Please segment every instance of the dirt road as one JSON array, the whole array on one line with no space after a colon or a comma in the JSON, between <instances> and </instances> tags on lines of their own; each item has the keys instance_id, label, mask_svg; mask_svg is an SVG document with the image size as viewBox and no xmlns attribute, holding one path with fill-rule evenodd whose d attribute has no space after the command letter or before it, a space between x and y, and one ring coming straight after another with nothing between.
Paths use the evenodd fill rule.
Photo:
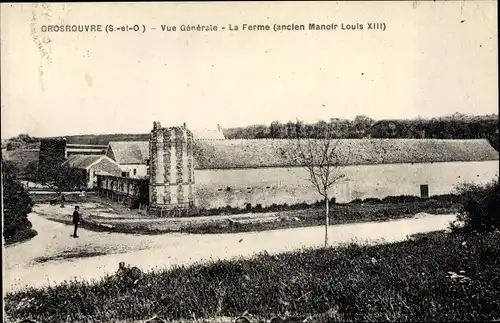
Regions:
<instances>
[{"instance_id":1,"label":"dirt road","mask_svg":"<svg viewBox=\"0 0 500 323\"><path fill-rule=\"evenodd\" d=\"M231 234L196 235L176 233L150 236L95 232L80 229L78 239L71 238L72 227L54 222L32 213L29 217L39 234L31 240L20 244L8 247L4 251L4 293L18 290L26 286L36 287L55 284L76 278L81 279L97 279L117 270L119 261L123 261L145 270L170 267L174 265L185 265L209 259L227 259L240 256L247 257L259 252L276 253L311 247L318 247L324 245L324 227L309 227L292 229ZM372 222L330 226L329 231L331 246L353 241L364 242L391 242L403 240L410 234L445 229L450 221L455 220L455 215L427 215L413 218L386 222ZM82 252L96 252L104 255L82 258L48 260L48 259L70 253ZM39 262L41 257L45 257L45 262Z\"/></svg>"}]
</instances>

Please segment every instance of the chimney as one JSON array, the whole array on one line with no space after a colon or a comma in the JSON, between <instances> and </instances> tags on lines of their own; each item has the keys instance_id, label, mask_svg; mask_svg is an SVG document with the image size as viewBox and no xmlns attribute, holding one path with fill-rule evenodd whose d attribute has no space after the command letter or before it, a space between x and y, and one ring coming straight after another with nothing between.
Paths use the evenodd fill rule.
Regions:
<instances>
[{"instance_id":1,"label":"chimney","mask_svg":"<svg viewBox=\"0 0 500 323\"><path fill-rule=\"evenodd\" d=\"M159 121L155 121L153 124L153 130L156 130L161 128L161 125Z\"/></svg>"},{"instance_id":2,"label":"chimney","mask_svg":"<svg viewBox=\"0 0 500 323\"><path fill-rule=\"evenodd\" d=\"M221 129L220 124L217 124L217 130L220 131L221 131Z\"/></svg>"},{"instance_id":3,"label":"chimney","mask_svg":"<svg viewBox=\"0 0 500 323\"><path fill-rule=\"evenodd\" d=\"M183 128L186 129L187 129L187 126L185 121L183 124Z\"/></svg>"}]
</instances>

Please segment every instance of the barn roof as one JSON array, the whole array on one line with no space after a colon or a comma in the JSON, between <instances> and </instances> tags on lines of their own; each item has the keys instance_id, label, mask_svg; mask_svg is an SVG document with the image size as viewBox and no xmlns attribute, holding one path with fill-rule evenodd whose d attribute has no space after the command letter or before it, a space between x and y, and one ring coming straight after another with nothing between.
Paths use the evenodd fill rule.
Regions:
<instances>
[{"instance_id":1,"label":"barn roof","mask_svg":"<svg viewBox=\"0 0 500 323\"><path fill-rule=\"evenodd\" d=\"M120 164L143 164L147 158L149 158L149 141L113 141L109 143L108 151L106 155Z\"/></svg>"},{"instance_id":2,"label":"barn roof","mask_svg":"<svg viewBox=\"0 0 500 323\"><path fill-rule=\"evenodd\" d=\"M208 129L198 128L194 128L192 129L193 137L195 140L223 140L226 138L225 137L222 131L218 129Z\"/></svg>"},{"instance_id":3,"label":"barn roof","mask_svg":"<svg viewBox=\"0 0 500 323\"><path fill-rule=\"evenodd\" d=\"M337 151L345 165L359 165L405 163L451 162L456 161L474 161L499 160L499 154L489 143L486 139L458 140L426 139L340 139L338 142ZM299 166L296 161L281 152L288 149L294 144L294 140L280 139L258 139L252 140L239 139L235 140L194 140L195 169L253 168L264 167ZM113 149L117 162L124 164L144 163L145 159L149 158L149 144L146 140L142 142L114 142Z\"/></svg>"},{"instance_id":4,"label":"barn roof","mask_svg":"<svg viewBox=\"0 0 500 323\"><path fill-rule=\"evenodd\" d=\"M65 163L66 163L72 168L86 169L100 159L106 157L103 155L81 155L75 154L77 155L70 155L66 161Z\"/></svg>"},{"instance_id":5,"label":"barn roof","mask_svg":"<svg viewBox=\"0 0 500 323\"><path fill-rule=\"evenodd\" d=\"M499 154L485 139L471 140L412 139L339 139L336 151L344 165L357 165L409 163L498 160ZM295 160L282 152L294 146L293 140L281 139L266 139L244 140L238 140L210 141L196 141L194 146L195 168L200 169L245 168L267 167L300 166Z\"/></svg>"}]
</instances>

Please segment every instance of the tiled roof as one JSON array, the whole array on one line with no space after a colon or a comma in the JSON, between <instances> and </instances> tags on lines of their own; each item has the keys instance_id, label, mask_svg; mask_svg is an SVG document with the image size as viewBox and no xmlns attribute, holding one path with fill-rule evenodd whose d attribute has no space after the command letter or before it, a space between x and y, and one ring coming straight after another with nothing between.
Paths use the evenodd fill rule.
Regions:
<instances>
[{"instance_id":1,"label":"tiled roof","mask_svg":"<svg viewBox=\"0 0 500 323\"><path fill-rule=\"evenodd\" d=\"M72 168L86 169L94 163L105 156L101 155L70 155L66 161L65 163L66 163Z\"/></svg>"},{"instance_id":2,"label":"tiled roof","mask_svg":"<svg viewBox=\"0 0 500 323\"><path fill-rule=\"evenodd\" d=\"M342 139L338 141L337 151L345 165L365 165L376 164L409 163L498 160L500 154L484 139L462 140L423 139ZM251 140L240 139L236 140L194 140L195 169L204 169L244 168L298 166L297 162L281 152L294 146L294 141L285 139L259 139ZM121 142L112 146L117 162L125 164L144 163L145 159L149 158L149 144L146 140L142 142Z\"/></svg>"},{"instance_id":3,"label":"tiled roof","mask_svg":"<svg viewBox=\"0 0 500 323\"><path fill-rule=\"evenodd\" d=\"M222 131L217 129L212 130L212 129L193 128L192 130L191 130L193 134L193 138L196 140L223 140L225 139L224 135Z\"/></svg>"},{"instance_id":4,"label":"tiled roof","mask_svg":"<svg viewBox=\"0 0 500 323\"><path fill-rule=\"evenodd\" d=\"M339 139L336 151L343 165L357 165L409 163L499 160L499 154L485 139L471 140L410 139ZM196 141L194 147L195 169L247 168L268 167L299 166L295 158L290 158L290 154L282 153L294 146L294 141L285 139L256 139L252 140Z\"/></svg>"},{"instance_id":5,"label":"tiled roof","mask_svg":"<svg viewBox=\"0 0 500 323\"><path fill-rule=\"evenodd\" d=\"M121 142L115 141L109 143L109 146L107 155L118 163L122 165L129 164L143 164L147 158L149 158L149 141L123 141Z\"/></svg>"}]
</instances>

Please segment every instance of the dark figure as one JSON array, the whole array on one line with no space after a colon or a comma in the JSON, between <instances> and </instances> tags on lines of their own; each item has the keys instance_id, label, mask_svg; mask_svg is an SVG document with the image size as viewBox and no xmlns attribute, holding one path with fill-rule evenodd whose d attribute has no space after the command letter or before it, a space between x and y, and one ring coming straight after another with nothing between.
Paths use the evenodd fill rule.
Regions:
<instances>
[{"instance_id":1,"label":"dark figure","mask_svg":"<svg viewBox=\"0 0 500 323\"><path fill-rule=\"evenodd\" d=\"M61 193L61 208L64 208L65 202L66 200L64 194Z\"/></svg>"},{"instance_id":2,"label":"dark figure","mask_svg":"<svg viewBox=\"0 0 500 323\"><path fill-rule=\"evenodd\" d=\"M73 236L74 238L78 238L77 233L78 225L81 219L80 220L79 206L75 206L75 211L73 212L73 216L74 232Z\"/></svg>"}]
</instances>

